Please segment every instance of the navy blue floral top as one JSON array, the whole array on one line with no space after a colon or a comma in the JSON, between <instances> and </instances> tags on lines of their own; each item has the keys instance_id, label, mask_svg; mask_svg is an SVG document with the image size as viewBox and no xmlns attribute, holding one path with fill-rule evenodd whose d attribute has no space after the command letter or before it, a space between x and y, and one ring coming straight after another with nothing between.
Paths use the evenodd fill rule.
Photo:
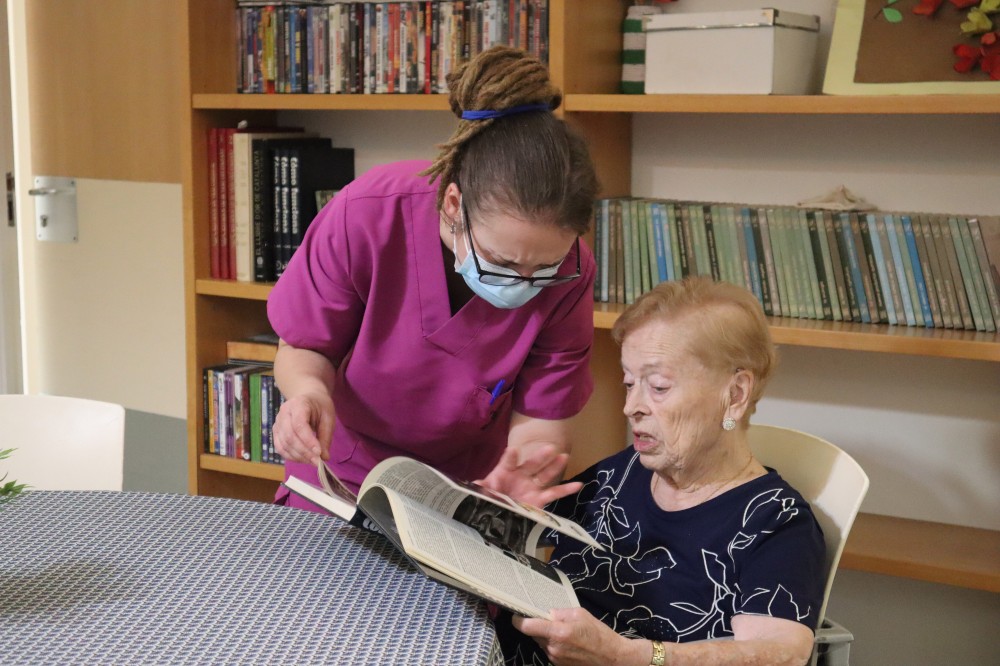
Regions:
<instances>
[{"instance_id":1,"label":"navy blue floral top","mask_svg":"<svg viewBox=\"0 0 1000 666\"><path fill-rule=\"evenodd\" d=\"M586 484L577 495L561 499L549 509L582 525L607 551L603 552L556 533L551 535L555 548L551 561L571 579L582 606L618 633L630 637L679 642L732 636L731 618L737 614L763 615L797 621L814 630L823 595L824 538L807 502L773 470L691 509L669 512L658 508L650 492L651 472L640 464L638 454L630 447L588 469L574 479ZM544 654L533 640L512 628L508 617L499 617L497 627L507 664L547 664Z\"/></svg>"}]
</instances>

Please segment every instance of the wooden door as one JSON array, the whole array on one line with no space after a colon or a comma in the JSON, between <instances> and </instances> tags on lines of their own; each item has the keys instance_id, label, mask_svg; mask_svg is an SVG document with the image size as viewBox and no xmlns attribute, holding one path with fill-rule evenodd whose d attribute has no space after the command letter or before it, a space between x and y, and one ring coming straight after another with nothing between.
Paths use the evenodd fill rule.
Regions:
<instances>
[{"instance_id":1,"label":"wooden door","mask_svg":"<svg viewBox=\"0 0 1000 666\"><path fill-rule=\"evenodd\" d=\"M22 262L22 302L25 390L109 400L148 412L184 417L182 219L180 176L181 73L186 61L181 50L181 4L172 0L103 0L99 2L69 2L65 0L9 0L19 239ZM70 243L40 242L35 235L35 198L27 194L36 175L71 177L77 186L78 241Z\"/></svg>"}]
</instances>

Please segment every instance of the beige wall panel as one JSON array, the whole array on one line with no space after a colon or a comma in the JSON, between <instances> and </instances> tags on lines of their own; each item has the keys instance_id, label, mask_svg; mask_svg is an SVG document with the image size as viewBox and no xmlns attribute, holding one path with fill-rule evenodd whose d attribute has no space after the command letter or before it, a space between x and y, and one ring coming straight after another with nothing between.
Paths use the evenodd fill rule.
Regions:
<instances>
[{"instance_id":1,"label":"beige wall panel","mask_svg":"<svg viewBox=\"0 0 1000 666\"><path fill-rule=\"evenodd\" d=\"M180 182L179 150L181 107L181 4L170 0L103 0L99 3L58 0L29 0L26 5L28 31L29 71L33 161L36 174L84 178L149 182Z\"/></svg>"},{"instance_id":2,"label":"beige wall panel","mask_svg":"<svg viewBox=\"0 0 1000 666\"><path fill-rule=\"evenodd\" d=\"M24 303L31 325L29 379L34 391L118 402L131 409L185 419L184 328L181 191L180 185L78 180L79 243L34 243L34 275Z\"/></svg>"}]
</instances>

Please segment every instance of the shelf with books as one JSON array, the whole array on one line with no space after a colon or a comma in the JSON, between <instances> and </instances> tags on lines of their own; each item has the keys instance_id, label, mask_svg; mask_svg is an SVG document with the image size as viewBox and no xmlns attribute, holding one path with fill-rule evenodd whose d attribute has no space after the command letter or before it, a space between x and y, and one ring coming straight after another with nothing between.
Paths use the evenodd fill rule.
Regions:
<instances>
[{"instance_id":1,"label":"shelf with books","mask_svg":"<svg viewBox=\"0 0 1000 666\"><path fill-rule=\"evenodd\" d=\"M448 96L444 94L425 95L421 94L248 94L231 93L215 94L203 93L192 95L192 108L204 110L220 109L231 110L237 109L254 110L305 110L328 111L338 110L395 111L448 111Z\"/></svg>"},{"instance_id":2,"label":"shelf with books","mask_svg":"<svg viewBox=\"0 0 1000 666\"><path fill-rule=\"evenodd\" d=\"M842 568L901 577L992 592L1000 592L1000 531L991 530L872 514L861 513L857 518L845 547L840 564Z\"/></svg>"},{"instance_id":3,"label":"shelf with books","mask_svg":"<svg viewBox=\"0 0 1000 666\"><path fill-rule=\"evenodd\" d=\"M567 94L564 103L565 111L577 113L691 113L714 114L817 114L850 115L877 114L906 115L920 114L933 115L1000 114L1000 95L855 96L702 95L698 94L682 95Z\"/></svg>"}]
</instances>

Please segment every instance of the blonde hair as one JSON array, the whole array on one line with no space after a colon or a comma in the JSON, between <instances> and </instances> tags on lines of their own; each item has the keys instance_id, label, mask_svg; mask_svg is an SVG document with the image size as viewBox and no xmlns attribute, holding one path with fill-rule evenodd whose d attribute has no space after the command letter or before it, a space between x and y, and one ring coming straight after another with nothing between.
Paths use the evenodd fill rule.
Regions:
<instances>
[{"instance_id":1,"label":"blonde hair","mask_svg":"<svg viewBox=\"0 0 1000 666\"><path fill-rule=\"evenodd\" d=\"M459 118L458 126L448 141L440 145L440 153L431 166L421 174L439 180L437 204L441 208L447 186L453 182L459 185L467 207L474 213L490 207L518 214L523 219L541 219L583 235L589 230L598 188L595 170L584 140L550 112L561 104L562 94L552 83L545 65L524 51L498 45L482 52L447 76L451 111ZM461 118L465 111L502 111L524 106L540 108L501 117L469 120Z\"/></svg>"},{"instance_id":2,"label":"blonde hair","mask_svg":"<svg viewBox=\"0 0 1000 666\"><path fill-rule=\"evenodd\" d=\"M612 337L620 346L630 333L648 324L656 322L683 323L690 326L685 346L705 367L726 372L742 369L750 372L754 379L747 411L743 420L745 426L752 415L777 362L776 352L762 307L753 294L744 288L725 282L716 282L706 277L689 277L681 281L663 282L637 299L618 319L612 328Z\"/></svg>"}]
</instances>

